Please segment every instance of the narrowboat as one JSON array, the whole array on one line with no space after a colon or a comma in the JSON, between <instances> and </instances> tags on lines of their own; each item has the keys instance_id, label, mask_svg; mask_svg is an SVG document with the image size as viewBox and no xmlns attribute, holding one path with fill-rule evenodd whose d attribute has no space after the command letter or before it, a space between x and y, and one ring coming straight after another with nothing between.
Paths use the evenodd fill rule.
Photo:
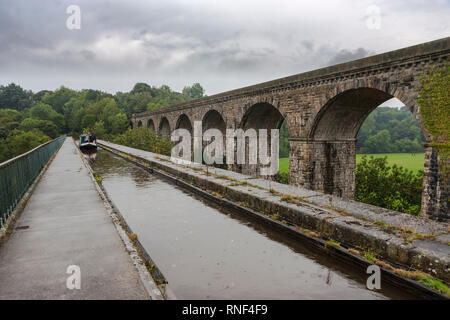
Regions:
<instances>
[{"instance_id":1,"label":"narrowboat","mask_svg":"<svg viewBox=\"0 0 450 320\"><path fill-rule=\"evenodd\" d=\"M93 136L89 134L84 134L80 136L80 140L79 145L80 150L95 150L97 149L97 145L95 137L91 137Z\"/></svg>"}]
</instances>

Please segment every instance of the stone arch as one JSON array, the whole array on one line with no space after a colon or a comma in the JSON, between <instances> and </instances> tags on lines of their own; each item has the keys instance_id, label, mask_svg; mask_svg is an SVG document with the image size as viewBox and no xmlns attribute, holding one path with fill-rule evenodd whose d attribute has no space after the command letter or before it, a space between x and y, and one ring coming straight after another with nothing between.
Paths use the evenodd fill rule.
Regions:
<instances>
[{"instance_id":1,"label":"stone arch","mask_svg":"<svg viewBox=\"0 0 450 320\"><path fill-rule=\"evenodd\" d=\"M142 122L143 121L139 120L137 126L138 127L142 127Z\"/></svg>"},{"instance_id":2,"label":"stone arch","mask_svg":"<svg viewBox=\"0 0 450 320\"><path fill-rule=\"evenodd\" d=\"M279 129L281 126L285 118L284 116L276 107L269 103L261 102L263 103L257 103L248 108L244 114L240 123L240 127L245 130L249 128L258 129Z\"/></svg>"},{"instance_id":3,"label":"stone arch","mask_svg":"<svg viewBox=\"0 0 450 320\"><path fill-rule=\"evenodd\" d=\"M225 134L226 128L226 124L224 119L221 114L221 113L214 109L210 109L212 110L207 111L203 117L202 120L202 128L203 132L207 130L207 129L214 128L218 129L224 134Z\"/></svg>"},{"instance_id":4,"label":"stone arch","mask_svg":"<svg viewBox=\"0 0 450 320\"><path fill-rule=\"evenodd\" d=\"M190 158L192 161L194 154L194 146L193 144L194 140L193 131L193 127L191 121L187 115L183 113L183 114L180 115L176 121L175 125L175 129L185 129L189 131L191 135L191 154ZM178 155L181 157L182 155L183 154Z\"/></svg>"},{"instance_id":5,"label":"stone arch","mask_svg":"<svg viewBox=\"0 0 450 320\"><path fill-rule=\"evenodd\" d=\"M164 137L169 138L171 133L170 125L168 120L166 117L162 117L160 120L160 121L158 129L158 134Z\"/></svg>"},{"instance_id":6,"label":"stone arch","mask_svg":"<svg viewBox=\"0 0 450 320\"><path fill-rule=\"evenodd\" d=\"M226 168L226 123L221 113L214 109L211 109L205 113L202 119L202 129L203 133L209 129L219 129L223 136L222 144L223 144L223 164L216 164L215 166L222 168ZM207 141L203 141L202 150L203 151L205 147L209 144Z\"/></svg>"},{"instance_id":7,"label":"stone arch","mask_svg":"<svg viewBox=\"0 0 450 320\"><path fill-rule=\"evenodd\" d=\"M350 82L334 86L328 90L325 94L320 97L320 108L318 113L313 117L313 121L308 133L309 139L316 135L317 137L323 134L322 129L316 132L320 121L326 121L325 114L329 119L333 112L338 112L342 117L344 112L348 112L348 116L357 119L353 124L353 132L355 132L354 138L360 127L369 114L382 103L392 98L396 98L402 102L411 112L419 124L427 142L431 141L431 137L425 128L419 111L419 107L416 98L418 94L417 88L405 88L389 81L381 81L377 78L363 81Z\"/></svg>"},{"instance_id":8,"label":"stone arch","mask_svg":"<svg viewBox=\"0 0 450 320\"><path fill-rule=\"evenodd\" d=\"M154 133L155 131L155 125L153 120L152 119L148 119L147 124L147 129L152 130Z\"/></svg>"},{"instance_id":9,"label":"stone arch","mask_svg":"<svg viewBox=\"0 0 450 320\"><path fill-rule=\"evenodd\" d=\"M284 115L274 106L272 104L265 102L260 102L253 105L245 111L239 126L245 131L249 129L255 129L258 135L258 139L260 139L258 129L267 129L267 137L268 141L267 143L269 155L271 152L270 150L271 146L271 129L280 129L285 119ZM254 165L248 163L249 146L246 138L245 148L246 158L246 164L238 167L238 171L246 174L259 176L261 170L260 159L258 159L258 164ZM265 176L269 179L276 179L276 176Z\"/></svg>"},{"instance_id":10,"label":"stone arch","mask_svg":"<svg viewBox=\"0 0 450 320\"><path fill-rule=\"evenodd\" d=\"M336 94L326 102L316 115L307 136L307 141L302 142L302 147L310 153L307 157L303 156L311 164L302 170L308 174L308 188L346 198L354 199L355 189L356 147L356 139L358 132L368 115L381 104L397 96L403 96L398 89L378 85L378 88L368 87L350 88ZM421 127L426 138L428 133L424 130L422 121L416 105L410 98L404 100L399 99L411 111ZM413 103L412 107L405 103Z\"/></svg>"},{"instance_id":11,"label":"stone arch","mask_svg":"<svg viewBox=\"0 0 450 320\"><path fill-rule=\"evenodd\" d=\"M402 99L403 95L401 94L397 96L383 90L367 87L356 88L348 89L338 93L326 102L316 115L309 131L308 138L318 140L325 140L332 136L336 140L342 140L355 139L360 128L369 114L380 105L390 99L396 98L406 105L418 122L425 137L430 137L423 126L423 122L416 106L416 103L410 99Z\"/></svg>"},{"instance_id":12,"label":"stone arch","mask_svg":"<svg viewBox=\"0 0 450 320\"><path fill-rule=\"evenodd\" d=\"M178 118L176 122L175 129L187 129L192 135L193 131L193 127L191 122L189 118L186 114L181 114Z\"/></svg>"},{"instance_id":13,"label":"stone arch","mask_svg":"<svg viewBox=\"0 0 450 320\"><path fill-rule=\"evenodd\" d=\"M356 89L350 89L338 94L332 98L320 109L315 118L309 133L309 138L316 140L325 140L329 139L338 140L344 140L355 139L360 128L367 116L377 107L384 102L392 98L393 96L381 90L370 88L360 88Z\"/></svg>"},{"instance_id":14,"label":"stone arch","mask_svg":"<svg viewBox=\"0 0 450 320\"><path fill-rule=\"evenodd\" d=\"M134 128L134 124L133 121L130 121L130 128L133 129Z\"/></svg>"}]
</instances>

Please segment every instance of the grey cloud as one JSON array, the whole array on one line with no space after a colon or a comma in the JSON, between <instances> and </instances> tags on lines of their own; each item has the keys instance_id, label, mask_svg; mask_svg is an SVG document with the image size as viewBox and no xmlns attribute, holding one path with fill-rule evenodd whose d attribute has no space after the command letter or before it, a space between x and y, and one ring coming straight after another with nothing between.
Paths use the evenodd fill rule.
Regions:
<instances>
[{"instance_id":1,"label":"grey cloud","mask_svg":"<svg viewBox=\"0 0 450 320\"><path fill-rule=\"evenodd\" d=\"M251 71L255 70L260 66L261 62L258 58L254 57L253 58L247 57L249 58L226 58L221 60L219 64L219 68L224 71L228 72L243 71Z\"/></svg>"},{"instance_id":2,"label":"grey cloud","mask_svg":"<svg viewBox=\"0 0 450 320\"><path fill-rule=\"evenodd\" d=\"M95 53L89 50L82 50L78 53L86 60L94 60L96 56L95 57Z\"/></svg>"},{"instance_id":3,"label":"grey cloud","mask_svg":"<svg viewBox=\"0 0 450 320\"><path fill-rule=\"evenodd\" d=\"M397 16L396 12L408 12L416 18L421 16L424 6L417 1L407 6L400 1L379 0L384 20L405 22L405 30L381 30L377 33L370 33L364 28L365 6L344 1L336 6L332 0L318 6L310 3L279 0L271 2L251 1L222 2L202 1L191 2L182 0L156 1L130 0L126 1L84 0L37 1L23 0L0 0L0 84L15 82L31 90L49 89L64 85L78 89L82 87L97 88L111 92L129 90L135 82L144 81L154 85L165 83L180 91L184 85L199 81L209 94L314 69L327 64L335 64L364 57L374 53L427 41L450 32L450 27L443 16L450 14L450 5L445 1L435 1L436 11L430 5L426 10L428 18L434 12L437 23L429 19L420 26L405 15ZM66 9L69 4L80 5L82 15L81 30L70 31L64 26L67 18ZM321 12L313 17L307 12ZM351 51L343 48L360 48Z\"/></svg>"},{"instance_id":4,"label":"grey cloud","mask_svg":"<svg viewBox=\"0 0 450 320\"><path fill-rule=\"evenodd\" d=\"M308 50L312 50L314 45L314 42L310 40L305 40L301 41L301 43L305 49L306 48Z\"/></svg>"},{"instance_id":5,"label":"grey cloud","mask_svg":"<svg viewBox=\"0 0 450 320\"><path fill-rule=\"evenodd\" d=\"M333 65L363 58L375 54L363 48L358 48L352 52L348 50L344 49L340 51L330 60L329 59L328 65Z\"/></svg>"}]
</instances>

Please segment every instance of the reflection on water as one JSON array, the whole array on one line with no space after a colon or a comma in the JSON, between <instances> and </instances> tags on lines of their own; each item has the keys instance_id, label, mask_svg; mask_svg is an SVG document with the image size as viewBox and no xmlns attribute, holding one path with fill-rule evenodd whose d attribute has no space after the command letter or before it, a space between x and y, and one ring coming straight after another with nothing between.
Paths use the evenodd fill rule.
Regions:
<instances>
[{"instance_id":1,"label":"reflection on water","mask_svg":"<svg viewBox=\"0 0 450 320\"><path fill-rule=\"evenodd\" d=\"M82 152L81 152L84 158L92 163L96 160L97 154L97 150L82 150Z\"/></svg>"},{"instance_id":2,"label":"reflection on water","mask_svg":"<svg viewBox=\"0 0 450 320\"><path fill-rule=\"evenodd\" d=\"M257 222L220 207L154 176L104 151L99 151L96 159L91 163L95 171L103 177L103 184L128 223L165 276L176 296L182 299L356 299L417 298L382 281L382 290L377 292L367 290L365 284L368 275L362 270L350 266L327 255L317 253L314 249L300 242Z\"/></svg>"}]
</instances>

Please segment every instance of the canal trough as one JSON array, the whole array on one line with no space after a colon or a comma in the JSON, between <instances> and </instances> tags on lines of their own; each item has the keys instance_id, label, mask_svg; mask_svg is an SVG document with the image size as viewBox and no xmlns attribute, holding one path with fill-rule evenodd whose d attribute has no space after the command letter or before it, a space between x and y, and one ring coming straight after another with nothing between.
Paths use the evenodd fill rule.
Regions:
<instances>
[{"instance_id":1,"label":"canal trough","mask_svg":"<svg viewBox=\"0 0 450 320\"><path fill-rule=\"evenodd\" d=\"M382 289L373 291L366 289L366 266L361 259L342 258L339 252L346 249L331 247L323 249L326 245L283 223L279 222L223 199L179 180L168 181L160 178L163 173L154 171L152 174L138 167L101 150L91 164L96 173L103 177L103 186L118 208L127 223L139 237L140 242L163 274L178 298L197 299L304 299L331 298L358 299L406 299L434 296L416 286L411 286L407 278L400 285L391 279L392 275L384 277L387 281L382 281ZM182 189L175 184L186 184ZM186 190L188 184L191 190Z\"/></svg>"}]
</instances>

